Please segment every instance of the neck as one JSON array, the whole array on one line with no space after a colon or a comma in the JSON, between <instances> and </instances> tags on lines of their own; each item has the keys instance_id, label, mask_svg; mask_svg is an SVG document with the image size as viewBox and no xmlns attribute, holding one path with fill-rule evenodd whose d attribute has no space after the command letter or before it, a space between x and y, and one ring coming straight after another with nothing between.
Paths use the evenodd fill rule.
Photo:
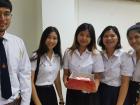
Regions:
<instances>
[{"instance_id":1,"label":"neck","mask_svg":"<svg viewBox=\"0 0 140 105\"><path fill-rule=\"evenodd\" d=\"M53 50L49 50L47 53L47 56L51 59L52 58Z\"/></svg>"},{"instance_id":2,"label":"neck","mask_svg":"<svg viewBox=\"0 0 140 105\"><path fill-rule=\"evenodd\" d=\"M2 37L3 36L5 32L0 32L0 37Z\"/></svg>"},{"instance_id":3,"label":"neck","mask_svg":"<svg viewBox=\"0 0 140 105\"><path fill-rule=\"evenodd\" d=\"M106 52L109 59L113 54L115 50L113 49L107 49Z\"/></svg>"},{"instance_id":4,"label":"neck","mask_svg":"<svg viewBox=\"0 0 140 105\"><path fill-rule=\"evenodd\" d=\"M87 49L84 47L85 48L81 47L78 49L80 53L80 55Z\"/></svg>"},{"instance_id":5,"label":"neck","mask_svg":"<svg viewBox=\"0 0 140 105\"><path fill-rule=\"evenodd\" d=\"M138 61L140 58L140 50L138 51L136 51L136 57Z\"/></svg>"}]
</instances>

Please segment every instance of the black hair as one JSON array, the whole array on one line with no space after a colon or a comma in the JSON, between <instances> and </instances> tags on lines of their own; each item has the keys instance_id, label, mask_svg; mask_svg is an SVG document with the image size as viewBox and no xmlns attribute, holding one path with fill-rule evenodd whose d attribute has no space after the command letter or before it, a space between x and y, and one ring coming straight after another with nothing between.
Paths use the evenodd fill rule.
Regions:
<instances>
[{"instance_id":1,"label":"black hair","mask_svg":"<svg viewBox=\"0 0 140 105\"><path fill-rule=\"evenodd\" d=\"M90 24L88 23L84 23L80 25L77 29L75 33L73 45L70 47L70 49L73 53L74 50L79 48L79 44L77 40L78 35L81 31L85 31L88 30L89 32L89 33L91 40L88 46L87 47L88 50L91 51L95 49L96 49L96 39L94 27Z\"/></svg>"},{"instance_id":2,"label":"black hair","mask_svg":"<svg viewBox=\"0 0 140 105\"><path fill-rule=\"evenodd\" d=\"M133 31L140 33L140 22L135 23L137 24L131 26L131 27L128 28L127 33L127 37L128 37L130 32Z\"/></svg>"},{"instance_id":3,"label":"black hair","mask_svg":"<svg viewBox=\"0 0 140 105\"><path fill-rule=\"evenodd\" d=\"M4 7L10 9L10 12L12 12L12 4L10 0L0 0L0 7Z\"/></svg>"},{"instance_id":4,"label":"black hair","mask_svg":"<svg viewBox=\"0 0 140 105\"><path fill-rule=\"evenodd\" d=\"M36 53L38 57L40 57L46 53L48 52L48 48L46 44L45 43L46 40L51 32L55 32L57 36L58 40L57 44L54 48L53 50L56 55L57 53L60 57L61 65L62 63L62 59L61 46L61 42L60 35L57 29L57 28L51 26L47 27L43 32L40 40L39 48L33 53ZM32 60L36 60L37 58L32 57L31 60L32 62Z\"/></svg>"},{"instance_id":5,"label":"black hair","mask_svg":"<svg viewBox=\"0 0 140 105\"><path fill-rule=\"evenodd\" d=\"M116 34L118 38L118 42L115 48L116 49L118 49L122 47L121 44L121 39L120 34L117 27L115 26L107 26L102 32L98 39L98 45L103 49L101 50L105 50L105 45L103 43L103 39L104 35L107 31L112 30L114 33L115 31L115 35Z\"/></svg>"}]
</instances>

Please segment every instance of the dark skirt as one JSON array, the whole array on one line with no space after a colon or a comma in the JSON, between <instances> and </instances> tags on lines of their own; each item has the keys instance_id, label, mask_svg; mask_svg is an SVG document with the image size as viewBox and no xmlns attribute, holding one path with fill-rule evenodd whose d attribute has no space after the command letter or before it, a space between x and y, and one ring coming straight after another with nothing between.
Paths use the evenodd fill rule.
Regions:
<instances>
[{"instance_id":1,"label":"dark skirt","mask_svg":"<svg viewBox=\"0 0 140 105\"><path fill-rule=\"evenodd\" d=\"M82 91L78 90L67 89L66 100L66 105L99 105L98 96L98 94L96 93L83 93Z\"/></svg>"},{"instance_id":2,"label":"dark skirt","mask_svg":"<svg viewBox=\"0 0 140 105\"><path fill-rule=\"evenodd\" d=\"M100 105L116 105L118 99L119 91L120 87L109 86L109 85L102 83L100 83L99 90L98 89L100 100Z\"/></svg>"},{"instance_id":3,"label":"dark skirt","mask_svg":"<svg viewBox=\"0 0 140 105\"><path fill-rule=\"evenodd\" d=\"M39 98L42 104L43 105L58 105L58 103L56 93L54 88L53 85L47 85L45 86L36 86L36 90ZM34 105L33 101L32 100L30 105Z\"/></svg>"},{"instance_id":4,"label":"dark skirt","mask_svg":"<svg viewBox=\"0 0 140 105\"><path fill-rule=\"evenodd\" d=\"M130 81L129 86L127 98L127 105L136 105L137 103L137 101L140 96L140 82L138 82Z\"/></svg>"}]
</instances>

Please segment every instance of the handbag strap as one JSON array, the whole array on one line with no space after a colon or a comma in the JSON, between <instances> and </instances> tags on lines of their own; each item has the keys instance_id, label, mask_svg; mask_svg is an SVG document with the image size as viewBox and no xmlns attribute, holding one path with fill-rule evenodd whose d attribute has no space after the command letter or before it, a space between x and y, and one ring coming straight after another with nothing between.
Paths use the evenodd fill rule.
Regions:
<instances>
[{"instance_id":1,"label":"handbag strap","mask_svg":"<svg viewBox=\"0 0 140 105\"><path fill-rule=\"evenodd\" d=\"M39 71L39 67L40 61L40 57L38 55L37 60L37 64L35 72L34 80L34 84L36 82L38 73Z\"/></svg>"}]
</instances>

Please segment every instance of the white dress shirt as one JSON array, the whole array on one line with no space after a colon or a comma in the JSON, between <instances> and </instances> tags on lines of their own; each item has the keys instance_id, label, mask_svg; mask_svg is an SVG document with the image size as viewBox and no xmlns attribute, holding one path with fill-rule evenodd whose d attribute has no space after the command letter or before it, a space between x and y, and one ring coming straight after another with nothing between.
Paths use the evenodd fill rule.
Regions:
<instances>
[{"instance_id":1,"label":"white dress shirt","mask_svg":"<svg viewBox=\"0 0 140 105\"><path fill-rule=\"evenodd\" d=\"M72 55L70 52L71 51L66 50L64 56L64 63L63 68L65 69L69 69L71 73L74 72L79 72L87 74L102 72L104 71L104 67L102 57L99 52L96 51L96 54L94 54L86 49L82 54L81 56L78 50L75 50Z\"/></svg>"},{"instance_id":2,"label":"white dress shirt","mask_svg":"<svg viewBox=\"0 0 140 105\"><path fill-rule=\"evenodd\" d=\"M117 49L112 56L113 57L108 58L106 53L105 51L101 52L102 54L104 63L105 71L103 74L103 79L101 80L102 82L111 86L116 86L116 87L120 86L121 82L121 77L122 75L127 76L132 76L133 70L133 65L132 60L130 55L126 53L121 49Z\"/></svg>"},{"instance_id":3,"label":"white dress shirt","mask_svg":"<svg viewBox=\"0 0 140 105\"><path fill-rule=\"evenodd\" d=\"M140 60L136 61L136 52L134 50L130 50L132 51L129 51L129 53L132 57L134 68L133 76L132 77L132 81L139 82L140 82Z\"/></svg>"},{"instance_id":4,"label":"white dress shirt","mask_svg":"<svg viewBox=\"0 0 140 105\"><path fill-rule=\"evenodd\" d=\"M21 105L29 105L30 101L31 93L31 66L27 52L23 42L22 39L18 38L18 37L11 34L5 32L4 36L2 37L4 38L3 42L5 49L7 58L8 66L9 73L10 77L12 92L12 96L7 100L1 97L1 90L0 93L0 105L2 105L6 104L15 100L19 94L20 94L22 98L21 103Z\"/></svg>"},{"instance_id":5,"label":"white dress shirt","mask_svg":"<svg viewBox=\"0 0 140 105\"><path fill-rule=\"evenodd\" d=\"M39 71L37 76L36 85L39 86L50 85L54 84L54 82L57 77L57 75L59 71L61 66L60 65L60 57L57 55L53 53L52 57L50 60L49 57L48 58L47 54L45 54L41 57L39 67ZM36 69L37 64L37 60L36 60L32 62L31 63L32 67L32 71L35 71Z\"/></svg>"}]
</instances>

